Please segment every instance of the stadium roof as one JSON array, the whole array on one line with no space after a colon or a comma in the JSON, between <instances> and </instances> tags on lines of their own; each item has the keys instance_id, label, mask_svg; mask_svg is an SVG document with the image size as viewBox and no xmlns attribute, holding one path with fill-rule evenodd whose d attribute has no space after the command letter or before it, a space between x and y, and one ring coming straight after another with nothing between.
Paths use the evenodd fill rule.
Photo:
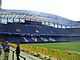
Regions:
<instances>
[{"instance_id":1,"label":"stadium roof","mask_svg":"<svg viewBox=\"0 0 80 60\"><path fill-rule=\"evenodd\" d=\"M12 10L0 9L0 18L8 18L12 19L10 18L19 19L23 19L27 20L25 19L32 20L37 20L38 22L38 20L50 22L54 22L60 24L72 26L79 25L79 24L74 21L67 19L63 17L57 16L52 14L40 12L35 11L23 10Z\"/></svg>"},{"instance_id":2,"label":"stadium roof","mask_svg":"<svg viewBox=\"0 0 80 60\"><path fill-rule=\"evenodd\" d=\"M30 11L25 10L27 11L23 10L0 10L0 18L8 18L13 19L11 18L18 19L23 19L34 20L38 20L45 21L43 20L47 21L49 20L46 20L42 17L36 14L34 14ZM31 13L30 14L30 12L31 12Z\"/></svg>"}]
</instances>

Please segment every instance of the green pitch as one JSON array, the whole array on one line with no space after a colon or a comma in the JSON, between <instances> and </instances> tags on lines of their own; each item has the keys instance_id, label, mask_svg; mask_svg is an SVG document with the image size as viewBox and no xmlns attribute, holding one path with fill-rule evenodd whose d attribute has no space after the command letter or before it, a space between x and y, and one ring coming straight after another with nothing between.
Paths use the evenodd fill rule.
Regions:
<instances>
[{"instance_id":1,"label":"green pitch","mask_svg":"<svg viewBox=\"0 0 80 60\"><path fill-rule=\"evenodd\" d=\"M41 47L50 49L54 49L65 50L75 51L80 52L80 42L64 42L60 43L33 43L27 44L25 45L34 46Z\"/></svg>"}]
</instances>

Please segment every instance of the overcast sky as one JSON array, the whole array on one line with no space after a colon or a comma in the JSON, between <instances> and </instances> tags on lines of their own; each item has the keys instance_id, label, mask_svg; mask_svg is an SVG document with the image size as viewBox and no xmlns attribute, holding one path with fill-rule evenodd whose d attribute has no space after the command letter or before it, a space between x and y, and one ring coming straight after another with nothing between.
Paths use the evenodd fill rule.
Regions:
<instances>
[{"instance_id":1,"label":"overcast sky","mask_svg":"<svg viewBox=\"0 0 80 60\"><path fill-rule=\"evenodd\" d=\"M80 0L1 0L3 1L2 6L3 9L12 9L25 10L29 10L43 12L49 13L64 17L72 20L79 21L80 21Z\"/></svg>"}]
</instances>

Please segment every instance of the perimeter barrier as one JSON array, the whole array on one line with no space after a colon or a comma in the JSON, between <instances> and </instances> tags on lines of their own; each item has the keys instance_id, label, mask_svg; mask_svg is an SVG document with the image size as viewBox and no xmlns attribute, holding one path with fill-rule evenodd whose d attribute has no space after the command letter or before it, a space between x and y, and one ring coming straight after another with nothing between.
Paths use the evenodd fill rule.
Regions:
<instances>
[{"instance_id":1,"label":"perimeter barrier","mask_svg":"<svg viewBox=\"0 0 80 60\"><path fill-rule=\"evenodd\" d=\"M28 51L34 53L39 54L43 56L51 58L51 59L54 58L57 60L80 60L80 53L78 52L71 51L65 50L51 49L43 48L31 46L27 46L23 44L20 45L21 50L24 50L25 52ZM16 44L12 43L10 43L11 46L16 47Z\"/></svg>"}]
</instances>

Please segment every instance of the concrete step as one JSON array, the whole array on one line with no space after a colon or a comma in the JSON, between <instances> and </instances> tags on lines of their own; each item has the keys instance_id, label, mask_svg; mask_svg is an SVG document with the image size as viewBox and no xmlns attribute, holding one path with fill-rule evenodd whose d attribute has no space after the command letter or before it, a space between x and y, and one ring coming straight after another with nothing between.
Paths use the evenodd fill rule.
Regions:
<instances>
[{"instance_id":1,"label":"concrete step","mask_svg":"<svg viewBox=\"0 0 80 60\"><path fill-rule=\"evenodd\" d=\"M22 56L26 58L26 60L43 60L39 58L26 53L26 52L21 51L20 54ZM11 50L15 51L15 48L10 47ZM16 54L14 54L15 56L14 55L15 60L16 60ZM21 57L20 60L23 60Z\"/></svg>"}]
</instances>

